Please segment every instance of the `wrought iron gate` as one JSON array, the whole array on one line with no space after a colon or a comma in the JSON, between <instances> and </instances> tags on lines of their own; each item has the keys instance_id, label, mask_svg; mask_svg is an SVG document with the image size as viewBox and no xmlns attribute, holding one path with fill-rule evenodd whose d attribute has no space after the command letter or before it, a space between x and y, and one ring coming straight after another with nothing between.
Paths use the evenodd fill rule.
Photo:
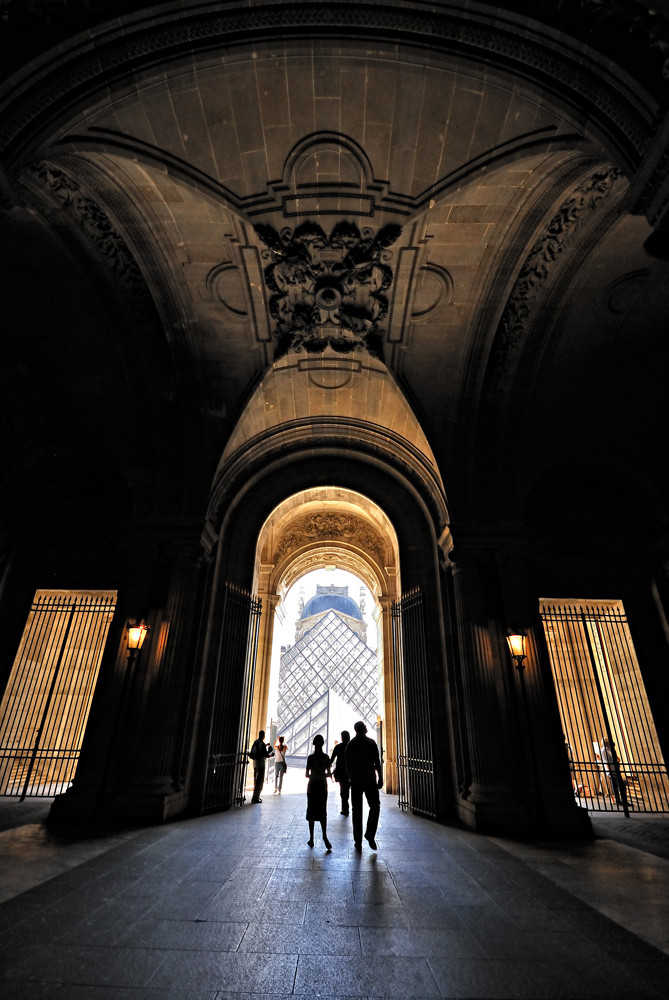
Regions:
<instances>
[{"instance_id":1,"label":"wrought iron gate","mask_svg":"<svg viewBox=\"0 0 669 1000\"><path fill-rule=\"evenodd\" d=\"M421 590L417 587L392 605L391 614L393 629L393 660L397 739L398 801L400 808L432 818L436 818L433 751L429 697L427 653L425 643L422 596Z\"/></svg>"},{"instance_id":2,"label":"wrought iron gate","mask_svg":"<svg viewBox=\"0 0 669 1000\"><path fill-rule=\"evenodd\" d=\"M247 765L246 751L249 741L253 691L258 643L259 624L262 602L234 584L226 584L224 591L220 648L214 683L206 768L202 806L203 813L227 808L244 800L244 785Z\"/></svg>"},{"instance_id":3,"label":"wrought iron gate","mask_svg":"<svg viewBox=\"0 0 669 1000\"><path fill-rule=\"evenodd\" d=\"M116 596L114 592L36 591L31 609L0 709L0 795L52 796L65 790L73 778L79 756L106 638L114 611Z\"/></svg>"},{"instance_id":4,"label":"wrought iron gate","mask_svg":"<svg viewBox=\"0 0 669 1000\"><path fill-rule=\"evenodd\" d=\"M616 811L669 812L669 779L648 702L622 603L617 601L567 603L542 600L541 610L572 775L574 794L582 805L593 811Z\"/></svg>"}]
</instances>

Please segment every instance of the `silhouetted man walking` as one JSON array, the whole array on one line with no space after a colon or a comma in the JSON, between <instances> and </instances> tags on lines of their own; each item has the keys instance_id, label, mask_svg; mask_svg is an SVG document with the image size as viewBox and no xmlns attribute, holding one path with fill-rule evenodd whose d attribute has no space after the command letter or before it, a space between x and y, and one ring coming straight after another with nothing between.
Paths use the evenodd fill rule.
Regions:
<instances>
[{"instance_id":1,"label":"silhouetted man walking","mask_svg":"<svg viewBox=\"0 0 669 1000\"><path fill-rule=\"evenodd\" d=\"M345 756L346 766L350 782L350 792L354 843L356 850L360 850L362 845L362 798L364 793L369 809L364 837L373 850L377 849L375 838L380 812L380 801L379 790L383 785L382 770L377 743L366 735L367 728L363 721L355 722L354 728L356 735L346 746Z\"/></svg>"},{"instance_id":2,"label":"silhouetted man walking","mask_svg":"<svg viewBox=\"0 0 669 1000\"><path fill-rule=\"evenodd\" d=\"M253 762L254 774L254 791L251 803L259 803L262 801L260 797L265 776L265 762L267 758L274 756L274 751L269 744L264 744L265 732L261 730L257 738L252 745L249 756Z\"/></svg>"}]
</instances>

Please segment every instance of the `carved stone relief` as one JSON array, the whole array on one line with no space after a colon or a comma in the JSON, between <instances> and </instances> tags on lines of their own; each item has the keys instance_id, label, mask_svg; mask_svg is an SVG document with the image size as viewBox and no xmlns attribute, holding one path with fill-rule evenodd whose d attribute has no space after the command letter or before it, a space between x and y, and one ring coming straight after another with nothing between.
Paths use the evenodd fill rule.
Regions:
<instances>
[{"instance_id":1,"label":"carved stone relief","mask_svg":"<svg viewBox=\"0 0 669 1000\"><path fill-rule=\"evenodd\" d=\"M370 228L359 229L354 223L343 221L336 224L328 237L318 223L308 220L293 230L284 227L279 234L269 225L257 225L256 232L265 245L264 258L269 261L263 273L269 293L269 312L275 324L274 335L278 341L278 358L290 350L321 352L328 346L341 353L366 349L372 356L381 357L384 331L380 325L388 313L388 300L385 293L392 283L393 271L389 265L392 255L387 248L396 241L402 231L398 225L389 224L376 233Z\"/></svg>"},{"instance_id":2,"label":"carved stone relief","mask_svg":"<svg viewBox=\"0 0 669 1000\"><path fill-rule=\"evenodd\" d=\"M128 245L109 217L99 204L86 194L76 180L64 171L46 162L39 162L28 168L27 176L48 192L49 196L76 222L77 226L123 287L139 302L150 298L144 277Z\"/></svg>"},{"instance_id":3,"label":"carved stone relief","mask_svg":"<svg viewBox=\"0 0 669 1000\"><path fill-rule=\"evenodd\" d=\"M490 387L491 392L499 392L507 382L513 361L523 341L526 329L531 320L534 307L556 261L583 223L595 210L600 202L610 195L622 172L616 167L609 167L593 174L576 189L562 204L530 251L516 281L503 313L497 331L491 362L494 373L493 383Z\"/></svg>"},{"instance_id":4,"label":"carved stone relief","mask_svg":"<svg viewBox=\"0 0 669 1000\"><path fill-rule=\"evenodd\" d=\"M382 537L360 518L340 512L317 512L294 521L279 540L274 557L275 562L285 555L315 541L345 541L374 555L382 564L385 559L385 547Z\"/></svg>"}]
</instances>

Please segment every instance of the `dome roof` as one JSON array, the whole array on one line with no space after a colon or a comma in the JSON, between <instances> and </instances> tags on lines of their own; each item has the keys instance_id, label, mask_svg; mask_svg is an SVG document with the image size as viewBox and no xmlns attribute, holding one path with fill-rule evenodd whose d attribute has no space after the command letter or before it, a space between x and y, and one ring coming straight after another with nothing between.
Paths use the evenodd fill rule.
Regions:
<instances>
[{"instance_id":1,"label":"dome roof","mask_svg":"<svg viewBox=\"0 0 669 1000\"><path fill-rule=\"evenodd\" d=\"M300 616L303 619L325 612L331 609L335 611L340 612L358 620L362 620L362 615L358 604L350 597L345 594L337 593L318 593L307 601Z\"/></svg>"}]
</instances>

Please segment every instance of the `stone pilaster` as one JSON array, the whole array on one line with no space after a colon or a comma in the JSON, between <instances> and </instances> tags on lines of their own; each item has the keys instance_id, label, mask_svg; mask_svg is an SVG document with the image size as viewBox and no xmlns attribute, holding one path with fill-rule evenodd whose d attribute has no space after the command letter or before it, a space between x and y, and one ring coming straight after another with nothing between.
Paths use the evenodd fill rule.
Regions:
<instances>
[{"instance_id":1,"label":"stone pilaster","mask_svg":"<svg viewBox=\"0 0 669 1000\"><path fill-rule=\"evenodd\" d=\"M475 829L485 830L512 828L518 824L522 811L509 781L510 767L504 735L500 690L502 677L498 645L491 641L490 627L493 620L489 592L493 577L493 565L488 551L456 546L455 552L451 557L459 662L456 667L455 693L459 719L459 763L457 808L460 818Z\"/></svg>"},{"instance_id":2,"label":"stone pilaster","mask_svg":"<svg viewBox=\"0 0 669 1000\"><path fill-rule=\"evenodd\" d=\"M393 658L391 609L392 599L384 596L379 598L380 613L378 619L374 616L379 630L380 643L385 663L391 665L391 669L383 671L383 710L385 722L383 735L384 739L384 787L387 793L394 794L398 793L397 760L396 706L393 678L392 662Z\"/></svg>"},{"instance_id":3,"label":"stone pilaster","mask_svg":"<svg viewBox=\"0 0 669 1000\"><path fill-rule=\"evenodd\" d=\"M186 542L174 546L168 554L168 585L164 606L155 612L153 630L146 668L142 678L142 712L141 725L119 794L118 807L136 820L141 818L161 820L182 811L187 802L182 753L199 619L199 599L201 576L201 548Z\"/></svg>"},{"instance_id":4,"label":"stone pilaster","mask_svg":"<svg viewBox=\"0 0 669 1000\"><path fill-rule=\"evenodd\" d=\"M488 530L459 543L457 533L454 552L449 556L452 574L458 656L453 687L457 706L458 795L457 808L460 819L478 830L525 833L546 829L557 833L586 834L590 831L586 813L577 806L571 792L552 677L538 611L539 594L534 593L530 568L521 538L507 532ZM527 657L520 672L507 652L506 631L521 628L527 633Z\"/></svg>"},{"instance_id":5,"label":"stone pilaster","mask_svg":"<svg viewBox=\"0 0 669 1000\"><path fill-rule=\"evenodd\" d=\"M579 807L574 798L564 747L565 743L547 646L539 613L539 596L533 590L531 558L521 537L510 540L496 552L495 562L499 582L505 631L521 629L527 634L525 660L519 669L507 651L505 669L510 717L515 708L516 725L508 734L516 762L515 767L523 782L521 794L533 827L545 828L553 833L566 833L572 835L587 835L591 832L586 810Z\"/></svg>"},{"instance_id":6,"label":"stone pilaster","mask_svg":"<svg viewBox=\"0 0 669 1000\"><path fill-rule=\"evenodd\" d=\"M256 676L251 723L251 739L255 738L259 730L266 728L269 694L274 623L276 607L280 600L279 596L275 594L270 594L266 586L261 590L262 610L259 628L258 645L256 665Z\"/></svg>"}]
</instances>

